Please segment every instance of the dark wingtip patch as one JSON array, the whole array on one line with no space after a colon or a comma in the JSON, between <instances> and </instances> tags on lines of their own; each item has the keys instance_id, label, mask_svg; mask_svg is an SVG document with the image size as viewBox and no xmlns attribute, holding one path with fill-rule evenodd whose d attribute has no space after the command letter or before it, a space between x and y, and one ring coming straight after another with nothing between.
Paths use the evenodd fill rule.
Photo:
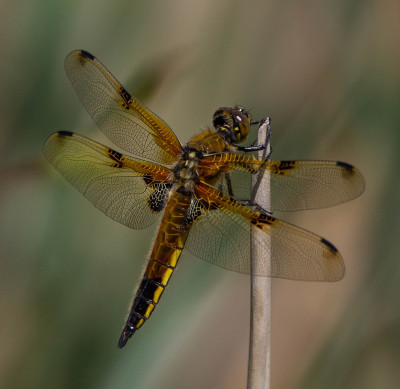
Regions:
<instances>
[{"instance_id":1,"label":"dark wingtip patch","mask_svg":"<svg viewBox=\"0 0 400 389\"><path fill-rule=\"evenodd\" d=\"M73 132L69 131L58 131L58 135L60 136L69 137L73 136Z\"/></svg>"},{"instance_id":2,"label":"dark wingtip patch","mask_svg":"<svg viewBox=\"0 0 400 389\"><path fill-rule=\"evenodd\" d=\"M154 192L149 196L147 203L149 207L150 207L152 211L157 213L162 211L165 207L166 203L166 196L162 195L160 196L158 193Z\"/></svg>"},{"instance_id":3,"label":"dark wingtip patch","mask_svg":"<svg viewBox=\"0 0 400 389\"><path fill-rule=\"evenodd\" d=\"M355 167L345 162L340 162L339 160L336 164L343 169L342 172L343 177L347 179L352 179L357 173L357 171Z\"/></svg>"},{"instance_id":4,"label":"dark wingtip patch","mask_svg":"<svg viewBox=\"0 0 400 389\"><path fill-rule=\"evenodd\" d=\"M339 166L345 169L350 172L354 170L354 167L351 165L345 162L338 161L337 164L337 166Z\"/></svg>"},{"instance_id":5,"label":"dark wingtip patch","mask_svg":"<svg viewBox=\"0 0 400 389\"><path fill-rule=\"evenodd\" d=\"M327 240L323 238L321 238L321 243L328 247L332 253L333 252L334 254L338 253L338 251L334 245Z\"/></svg>"},{"instance_id":6,"label":"dark wingtip patch","mask_svg":"<svg viewBox=\"0 0 400 389\"><path fill-rule=\"evenodd\" d=\"M80 53L82 57L87 58L91 60L94 60L95 57L90 53L84 50L81 50Z\"/></svg>"}]
</instances>

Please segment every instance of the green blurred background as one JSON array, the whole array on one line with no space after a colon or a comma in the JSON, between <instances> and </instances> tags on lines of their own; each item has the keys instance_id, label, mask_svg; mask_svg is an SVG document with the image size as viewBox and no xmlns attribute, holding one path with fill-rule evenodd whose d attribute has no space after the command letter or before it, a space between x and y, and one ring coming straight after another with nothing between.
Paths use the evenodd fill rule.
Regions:
<instances>
[{"instance_id":1,"label":"green blurred background","mask_svg":"<svg viewBox=\"0 0 400 389\"><path fill-rule=\"evenodd\" d=\"M316 232L335 243L347 262L344 281L328 284L273 280L271 388L397 388L400 381L400 211L399 153L400 98L400 6L398 1L313 0L303 1L130 1L126 0L42 1L4 0L0 2L0 161L0 286L0 384L1 388L242 388L246 385L249 323L249 277L224 271L185 254L154 316L121 351L116 346L130 297L149 250L156 227L140 232L127 229L104 216L57 174L42 158L41 146L48 135L56 130L72 130L105 142L82 106L63 70L64 57L73 49L85 49L97 56L125 87L169 123L183 142L208 124L216 107L238 103L252 109L253 117L272 116L273 159L336 159L355 164L366 177L367 189L361 199L330 209L279 216Z\"/></svg>"}]
</instances>

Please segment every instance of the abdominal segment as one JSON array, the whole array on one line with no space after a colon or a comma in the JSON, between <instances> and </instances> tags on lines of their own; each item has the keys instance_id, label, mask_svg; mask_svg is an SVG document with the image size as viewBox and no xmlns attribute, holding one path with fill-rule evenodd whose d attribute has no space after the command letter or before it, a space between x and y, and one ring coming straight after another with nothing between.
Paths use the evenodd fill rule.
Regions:
<instances>
[{"instance_id":1,"label":"abdominal segment","mask_svg":"<svg viewBox=\"0 0 400 389\"><path fill-rule=\"evenodd\" d=\"M175 268L187 238L189 231L189 226L185 224L185 217L191 201L191 197L181 193L177 192L169 200L151 253L149 261L139 286L137 290L118 344L119 349L123 347L136 330L140 328L150 316L155 308Z\"/></svg>"}]
</instances>

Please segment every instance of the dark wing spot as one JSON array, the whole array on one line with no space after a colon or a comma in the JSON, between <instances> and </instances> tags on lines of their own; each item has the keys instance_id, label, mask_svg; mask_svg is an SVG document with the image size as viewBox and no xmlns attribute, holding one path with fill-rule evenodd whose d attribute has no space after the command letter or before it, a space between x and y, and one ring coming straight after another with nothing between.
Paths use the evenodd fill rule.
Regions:
<instances>
[{"instance_id":1,"label":"dark wing spot","mask_svg":"<svg viewBox=\"0 0 400 389\"><path fill-rule=\"evenodd\" d=\"M347 170L353 170L354 168L353 166L345 162L342 162L338 161L337 164L338 166L342 167Z\"/></svg>"},{"instance_id":2,"label":"dark wing spot","mask_svg":"<svg viewBox=\"0 0 400 389\"><path fill-rule=\"evenodd\" d=\"M334 245L327 240L323 238L321 238L321 243L328 247L332 252L336 254L338 251Z\"/></svg>"},{"instance_id":3,"label":"dark wing spot","mask_svg":"<svg viewBox=\"0 0 400 389\"><path fill-rule=\"evenodd\" d=\"M126 103L127 104L129 104L131 102L132 98L132 96L122 87L121 86L120 93L122 97Z\"/></svg>"},{"instance_id":4,"label":"dark wing spot","mask_svg":"<svg viewBox=\"0 0 400 389\"><path fill-rule=\"evenodd\" d=\"M255 225L260 224L272 225L276 223L276 219L266 214L261 213L257 218L251 220L251 223ZM263 228L261 227L259 226L259 228Z\"/></svg>"},{"instance_id":5,"label":"dark wing spot","mask_svg":"<svg viewBox=\"0 0 400 389\"><path fill-rule=\"evenodd\" d=\"M150 175L145 175L143 176L143 180L144 180L146 185L150 185L154 183L154 182Z\"/></svg>"},{"instance_id":6,"label":"dark wing spot","mask_svg":"<svg viewBox=\"0 0 400 389\"><path fill-rule=\"evenodd\" d=\"M73 136L73 132L67 131L58 131L58 135L60 136L69 137Z\"/></svg>"},{"instance_id":7,"label":"dark wing spot","mask_svg":"<svg viewBox=\"0 0 400 389\"><path fill-rule=\"evenodd\" d=\"M280 161L280 163L278 167L278 170L289 170L294 168L296 163L295 161Z\"/></svg>"},{"instance_id":8,"label":"dark wing spot","mask_svg":"<svg viewBox=\"0 0 400 389\"><path fill-rule=\"evenodd\" d=\"M154 190L149 197L147 202L152 211L159 212L164 209L167 201L168 193L171 187L169 184L155 183L147 178L144 178L145 183L150 187L154 189ZM153 183L150 185L148 184Z\"/></svg>"},{"instance_id":9,"label":"dark wing spot","mask_svg":"<svg viewBox=\"0 0 400 389\"><path fill-rule=\"evenodd\" d=\"M195 208L189 208L185 216L184 221L184 225L191 225L202 213L202 209L201 207L197 207Z\"/></svg>"},{"instance_id":10,"label":"dark wing spot","mask_svg":"<svg viewBox=\"0 0 400 389\"><path fill-rule=\"evenodd\" d=\"M356 169L351 165L345 162L342 162L338 161L336 165L342 168L343 168L342 173L343 177L348 178L348 179L354 175L356 171Z\"/></svg>"},{"instance_id":11,"label":"dark wing spot","mask_svg":"<svg viewBox=\"0 0 400 389\"><path fill-rule=\"evenodd\" d=\"M110 157L111 157L117 161L120 162L122 157L122 154L112 149L108 149Z\"/></svg>"},{"instance_id":12,"label":"dark wing spot","mask_svg":"<svg viewBox=\"0 0 400 389\"><path fill-rule=\"evenodd\" d=\"M118 168L122 168L124 165L122 159L122 154L114 150L109 148L108 151L109 156L114 160L117 162L111 166Z\"/></svg>"},{"instance_id":13,"label":"dark wing spot","mask_svg":"<svg viewBox=\"0 0 400 389\"><path fill-rule=\"evenodd\" d=\"M193 223L200 217L203 212L213 210L211 209L216 209L216 207L209 203L207 201L200 197L192 197L192 200L184 219L184 225L187 226L191 225Z\"/></svg>"},{"instance_id":14,"label":"dark wing spot","mask_svg":"<svg viewBox=\"0 0 400 389\"><path fill-rule=\"evenodd\" d=\"M217 210L221 208L218 203L217 203L214 201L209 201L209 202L204 199L200 197L196 199L203 208L205 210L209 211L213 210Z\"/></svg>"},{"instance_id":15,"label":"dark wing spot","mask_svg":"<svg viewBox=\"0 0 400 389\"><path fill-rule=\"evenodd\" d=\"M91 60L94 60L95 57L90 53L84 50L81 50L80 53L82 57L87 58Z\"/></svg>"}]
</instances>

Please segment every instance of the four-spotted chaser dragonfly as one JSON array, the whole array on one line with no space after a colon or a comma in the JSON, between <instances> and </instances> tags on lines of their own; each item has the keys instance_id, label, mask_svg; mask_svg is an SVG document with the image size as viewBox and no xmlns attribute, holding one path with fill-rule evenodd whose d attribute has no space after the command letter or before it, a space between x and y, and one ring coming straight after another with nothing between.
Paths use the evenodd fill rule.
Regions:
<instances>
[{"instance_id":1,"label":"four-spotted chaser dragonfly","mask_svg":"<svg viewBox=\"0 0 400 389\"><path fill-rule=\"evenodd\" d=\"M133 229L147 228L160 217L161 222L148 263L138 287L118 344L121 349L133 334L143 325L153 312L175 268L184 247L200 258L227 269L250 274L250 228L263 232L253 235L266 258L271 256L271 264L259 267L258 275L300 280L337 281L344 276L344 263L338 250L324 238L271 216L272 211L294 211L332 206L358 197L364 191L364 181L357 169L347 163L334 161L260 161L252 153L257 147L245 147L236 145L245 140L252 124L249 113L239 106L218 108L213 117L214 131L206 129L183 146L169 126L132 96L95 57L84 50L70 52L65 61L65 69L85 108L105 135L118 147L135 156L129 156L72 132L60 131L51 135L44 144L44 153L49 162L75 187L98 208L111 218ZM250 176L261 171L269 182L271 209L267 212L235 197L235 184L244 174Z\"/></svg>"}]
</instances>

